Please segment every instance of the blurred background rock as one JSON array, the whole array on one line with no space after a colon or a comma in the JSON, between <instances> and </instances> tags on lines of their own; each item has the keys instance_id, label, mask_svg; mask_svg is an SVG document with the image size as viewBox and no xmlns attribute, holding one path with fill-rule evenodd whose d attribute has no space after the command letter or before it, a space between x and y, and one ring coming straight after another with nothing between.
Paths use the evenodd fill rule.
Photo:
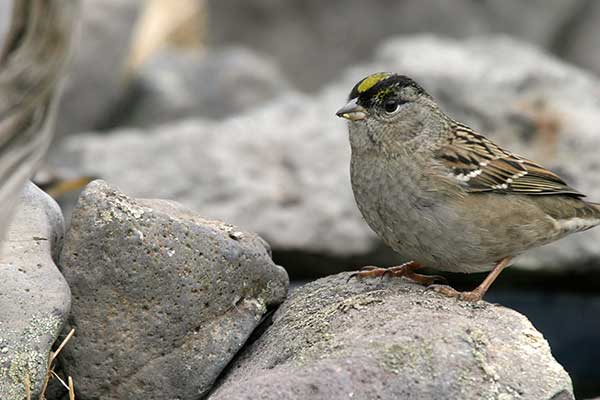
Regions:
<instances>
[{"instance_id":1,"label":"blurred background rock","mask_svg":"<svg viewBox=\"0 0 600 400\"><path fill-rule=\"evenodd\" d=\"M463 38L498 33L507 33L539 46L571 62L600 72L600 58L595 51L590 52L598 35L597 19L600 15L600 4L592 0L533 0L524 2L519 0L456 0L448 1L426 0L382 0L371 2L356 0L322 2L318 0L295 1L255 0L208 1L209 15L209 44L242 43L276 57L293 82L302 89L315 90L338 75L343 68L371 57L380 40L396 35L420 33L434 33L446 37Z\"/></svg>"},{"instance_id":2,"label":"blurred background rock","mask_svg":"<svg viewBox=\"0 0 600 400\"><path fill-rule=\"evenodd\" d=\"M355 81L374 70L391 69L413 75L455 116L505 145L554 169L593 199L600 202L600 161L596 155L600 145L600 56L597 39L600 35L600 2L589 0L423 0L381 1L337 0L178 0L176 6L169 0L83 0L79 44L75 51L57 125L57 137L46 166L39 171L37 181L60 202L67 216L82 184L92 177L103 178L135 197L162 197L180 201L209 218L220 218L261 234L272 244L275 261L286 267L297 284L337 271L369 264L392 264L402 259L385 248L364 224L353 203L347 170L349 151L344 123L333 116ZM583 233L529 255L500 278L488 298L524 312L551 343L556 357L572 375L578 396L600 395L599 349L600 315L600 230ZM449 276L455 285L471 286L479 277ZM0 32L6 30L0 17Z\"/></svg>"}]
</instances>

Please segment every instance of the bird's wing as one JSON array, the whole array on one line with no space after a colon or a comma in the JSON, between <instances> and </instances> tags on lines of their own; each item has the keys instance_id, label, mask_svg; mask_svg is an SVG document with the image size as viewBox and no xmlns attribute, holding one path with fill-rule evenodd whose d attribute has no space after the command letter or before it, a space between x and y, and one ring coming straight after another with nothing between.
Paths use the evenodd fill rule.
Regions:
<instances>
[{"instance_id":1,"label":"bird's wing","mask_svg":"<svg viewBox=\"0 0 600 400\"><path fill-rule=\"evenodd\" d=\"M448 143L436 153L437 158L450 169L450 174L456 179L470 192L493 192L534 195L566 194L576 197L584 197L585 195L569 186L557 175L538 164L503 149L488 139L464 125L457 123L453 126L455 134L450 138Z\"/></svg>"}]
</instances>

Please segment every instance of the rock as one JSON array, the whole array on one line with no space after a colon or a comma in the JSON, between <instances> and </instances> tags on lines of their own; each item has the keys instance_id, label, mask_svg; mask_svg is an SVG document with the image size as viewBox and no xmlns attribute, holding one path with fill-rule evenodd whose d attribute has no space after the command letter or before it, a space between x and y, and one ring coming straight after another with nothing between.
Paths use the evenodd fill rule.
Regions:
<instances>
[{"instance_id":1,"label":"rock","mask_svg":"<svg viewBox=\"0 0 600 400\"><path fill-rule=\"evenodd\" d=\"M58 336L69 312L70 302L70 290L55 264L64 233L63 218L56 202L30 182L22 194L13 222L8 228L6 239L2 244L0 263L1 274L0 287L0 398L4 400L20 400L25 398L25 382L29 381L33 399L38 397L46 374L49 353L52 345Z\"/></svg>"},{"instance_id":2,"label":"rock","mask_svg":"<svg viewBox=\"0 0 600 400\"><path fill-rule=\"evenodd\" d=\"M546 280L539 282L540 274L530 274L538 279L538 284L523 285L515 289L515 280L508 279L510 288L503 289L502 285L494 286L485 297L487 301L501 304L526 315L531 322L544 336L551 346L553 356L565 369L572 378L576 399L584 399L600 393L600 371L597 367L597 362L600 358L600 349L597 345L597 332L600 332L600 320L595 316L600 315L600 294L596 290L598 279L589 274L575 278L577 285L575 290L565 290L565 276L556 275L556 285ZM588 282L595 286L592 290L582 290L579 285L583 282Z\"/></svg>"},{"instance_id":3,"label":"rock","mask_svg":"<svg viewBox=\"0 0 600 400\"><path fill-rule=\"evenodd\" d=\"M0 48L2 48L5 41L7 32L8 32L11 20L12 6L12 1L4 1L0 3Z\"/></svg>"},{"instance_id":4,"label":"rock","mask_svg":"<svg viewBox=\"0 0 600 400\"><path fill-rule=\"evenodd\" d=\"M129 50L129 43L142 0L81 0L80 34L73 51L71 64L68 71L64 94L62 98L56 129L57 135L76 133L96 128L103 123L103 118L112 112L112 108L121 94L124 78L124 69Z\"/></svg>"},{"instance_id":5,"label":"rock","mask_svg":"<svg viewBox=\"0 0 600 400\"><path fill-rule=\"evenodd\" d=\"M595 73L600 75L600 56L596 50L596 40L600 34L600 28L598 22L600 15L600 3L592 1L586 1L580 9L578 18L574 19L571 24L567 26L566 34L562 35L561 41L558 45L557 50L562 57Z\"/></svg>"},{"instance_id":6,"label":"rock","mask_svg":"<svg viewBox=\"0 0 600 400\"><path fill-rule=\"evenodd\" d=\"M333 116L334 104L292 93L259 110L220 123L203 120L188 120L148 130L120 130L106 136L80 135L69 139L62 148L61 162L71 163L73 169L83 175L100 176L127 189L130 194L139 197L155 196L174 199L201 209L203 214L223 220L234 219L237 225L249 227L258 232L276 249L290 249L341 255L367 253L374 245L374 236L362 220L354 203L348 177L348 146L344 124Z\"/></svg>"},{"instance_id":7,"label":"rock","mask_svg":"<svg viewBox=\"0 0 600 400\"><path fill-rule=\"evenodd\" d=\"M257 110L219 122L197 119L174 123L149 130L118 130L107 136L89 135L68 138L54 162L85 176L99 176L127 189L131 195L141 197L157 196L176 199L208 216L228 221L257 232L271 244L280 261L305 277L330 272L332 268L346 268L367 263L386 264L403 260L383 246L362 220L354 202L349 179L349 147L345 123L334 115L358 80L371 72L383 70L399 71L413 77L423 84L450 114L514 151L545 164L594 200L600 201L600 169L596 149L600 148L600 140L595 127L600 125L600 86L597 79L571 66L564 64L532 47L506 38L492 38L462 41L442 40L428 35L389 40L380 49L372 62L349 69L338 81L312 97L291 92ZM518 261L519 266L563 270L595 268L600 264L600 228L572 236L546 248L532 252Z\"/></svg>"},{"instance_id":8,"label":"rock","mask_svg":"<svg viewBox=\"0 0 600 400\"><path fill-rule=\"evenodd\" d=\"M366 2L359 0L339 0L335 1L303 0L280 2L269 0L221 0L208 2L209 26L209 39L214 46L237 44L247 46L272 56L281 64L285 73L300 88L313 91L337 78L343 69L358 62L366 61L373 53L380 41L393 35L429 32L442 36L459 38L494 33L507 33L552 50L556 48L565 37L571 38L569 29L578 25L585 15L582 11L588 2L584 0L537 0L524 2L517 0L489 0L477 2L468 0L455 0L451 2L441 2L434 0L415 0ZM594 53L596 36L588 35L592 44L586 43L587 54ZM595 20L590 19L590 25L595 24Z\"/></svg>"},{"instance_id":9,"label":"rock","mask_svg":"<svg viewBox=\"0 0 600 400\"><path fill-rule=\"evenodd\" d=\"M66 237L60 261L65 277L71 286L74 300L69 325L76 328L77 335L63 352L61 362L66 373L77 381L78 399L196 399L202 396L259 323L267 308L281 303L286 295L288 280L286 271L272 263L266 243L256 235L221 222L205 220L174 202L155 200L137 200L129 198L100 180L90 184L81 196Z\"/></svg>"},{"instance_id":10,"label":"rock","mask_svg":"<svg viewBox=\"0 0 600 400\"><path fill-rule=\"evenodd\" d=\"M289 90L289 86L276 66L262 57L249 50L241 48L231 48L218 51L163 51L144 64L133 79L129 97L125 102L131 104L122 115L113 122L115 126L150 126L190 117L197 116L212 118L222 118L238 114L263 103Z\"/></svg>"},{"instance_id":11,"label":"rock","mask_svg":"<svg viewBox=\"0 0 600 400\"><path fill-rule=\"evenodd\" d=\"M348 274L344 273L315 281L295 291L273 317L273 323L230 367L209 400L238 399L364 399L532 399L574 399L571 381L567 373L553 358L546 340L523 315L509 309L483 302L473 304L445 298L432 292L424 292L422 287L400 280L352 280L347 283Z\"/></svg>"}]
</instances>

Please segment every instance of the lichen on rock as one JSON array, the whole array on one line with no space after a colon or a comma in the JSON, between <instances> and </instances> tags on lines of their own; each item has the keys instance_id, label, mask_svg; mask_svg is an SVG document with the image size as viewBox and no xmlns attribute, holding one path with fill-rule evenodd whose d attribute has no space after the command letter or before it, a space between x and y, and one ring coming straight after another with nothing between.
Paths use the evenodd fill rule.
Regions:
<instances>
[{"instance_id":1,"label":"lichen on rock","mask_svg":"<svg viewBox=\"0 0 600 400\"><path fill-rule=\"evenodd\" d=\"M58 336L67 317L70 306L70 290L55 264L53 257L58 253L64 232L62 215L56 203L33 184L29 183L22 194L20 204L12 223L7 230L7 240L3 244L0 266L2 273L0 286L0 400L22 400L25 395L25 386L28 385L33 396L38 396L47 372L48 357L52 345Z\"/></svg>"},{"instance_id":2,"label":"lichen on rock","mask_svg":"<svg viewBox=\"0 0 600 400\"><path fill-rule=\"evenodd\" d=\"M273 317L273 323L260 338L251 344L228 370L211 395L209 400L240 399L267 399L290 400L302 398L319 399L426 399L513 399L528 400L573 399L572 383L567 373L552 357L548 344L525 317L515 311L485 302L469 303L446 298L400 279L347 280L350 274L345 273L318 280L295 290Z\"/></svg>"},{"instance_id":3,"label":"lichen on rock","mask_svg":"<svg viewBox=\"0 0 600 400\"><path fill-rule=\"evenodd\" d=\"M284 269L274 264L264 241L255 234L220 221L208 220L172 201L133 199L102 181L95 181L88 186L79 199L60 259L61 267L72 289L74 301L68 329L75 327L78 335L61 353L61 360L66 372L76 380L81 400L101 397L105 399L162 399L166 398L195 399L206 393L222 370L239 350L270 307L279 305L287 294L288 278Z\"/></svg>"}]
</instances>

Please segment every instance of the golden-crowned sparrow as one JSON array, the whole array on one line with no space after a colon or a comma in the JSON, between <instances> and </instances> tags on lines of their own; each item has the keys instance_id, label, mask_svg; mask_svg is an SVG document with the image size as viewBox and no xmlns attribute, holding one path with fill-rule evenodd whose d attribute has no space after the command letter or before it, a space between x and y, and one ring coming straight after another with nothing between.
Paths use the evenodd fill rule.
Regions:
<instances>
[{"instance_id":1,"label":"golden-crowned sparrow","mask_svg":"<svg viewBox=\"0 0 600 400\"><path fill-rule=\"evenodd\" d=\"M584 201L584 195L566 184L561 178L538 164L503 149L488 139L446 115L428 93L410 78L392 73L377 73L364 78L351 91L348 103L336 113L349 121L349 135L352 153L350 166L352 186L356 202L365 220L384 242L397 252L414 261L389 269L377 268L353 274L360 277L390 275L408 277L446 295L472 301L480 300L494 280L513 258L531 248L552 242L572 233L592 228L600 223L600 205ZM435 278L415 273L422 265L443 271L470 273L492 270L479 287L469 292L459 292L447 286L432 284Z\"/></svg>"}]
</instances>

